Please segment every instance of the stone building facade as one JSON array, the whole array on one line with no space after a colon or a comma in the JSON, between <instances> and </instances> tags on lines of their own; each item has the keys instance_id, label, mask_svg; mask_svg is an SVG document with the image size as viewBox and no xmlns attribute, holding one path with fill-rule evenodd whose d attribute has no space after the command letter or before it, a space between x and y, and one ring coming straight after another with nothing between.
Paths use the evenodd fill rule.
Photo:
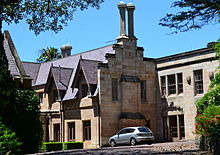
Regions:
<instances>
[{"instance_id":1,"label":"stone building facade","mask_svg":"<svg viewBox=\"0 0 220 155\"><path fill-rule=\"evenodd\" d=\"M41 120L44 131L43 141L84 141L84 148L96 148L108 144L108 138L124 127L131 126L148 126L154 133L156 141L190 139L195 139L195 135L193 135L196 111L194 102L204 94L208 90L208 86L216 71L218 64L210 43L207 48L200 49L156 59L143 57L144 47L137 47L137 39L134 32L134 21L133 14L136 7L132 4L127 4L121 3L118 5L120 16L120 34L115 44L99 48L70 56L71 45L62 46L62 50L63 58L56 60L43 63L22 62L23 66L26 72L32 79L32 88L38 93L41 103Z\"/></svg>"},{"instance_id":2,"label":"stone building facade","mask_svg":"<svg viewBox=\"0 0 220 155\"><path fill-rule=\"evenodd\" d=\"M158 80L160 87L161 96L161 100L158 106L158 109L160 112L161 123L163 124L163 139L170 139L174 140L187 139L195 139L195 135L193 133L195 130L195 117L197 113L195 102L200 98L208 91L210 82L213 79L214 75L217 71L219 64L215 57L215 54L212 49L213 43L209 43L206 48L204 48L188 52L178 54L157 59L156 62L157 66Z\"/></svg>"}]
</instances>

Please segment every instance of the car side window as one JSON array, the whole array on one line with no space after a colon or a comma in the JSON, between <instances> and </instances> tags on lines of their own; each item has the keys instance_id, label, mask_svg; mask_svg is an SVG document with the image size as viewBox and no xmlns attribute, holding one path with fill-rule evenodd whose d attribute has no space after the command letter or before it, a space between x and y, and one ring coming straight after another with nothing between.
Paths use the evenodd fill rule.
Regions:
<instances>
[{"instance_id":1,"label":"car side window","mask_svg":"<svg viewBox=\"0 0 220 155\"><path fill-rule=\"evenodd\" d=\"M125 132L126 129L121 130L118 134L125 134L126 130Z\"/></svg>"},{"instance_id":2,"label":"car side window","mask_svg":"<svg viewBox=\"0 0 220 155\"><path fill-rule=\"evenodd\" d=\"M136 129L128 129L128 133L133 133L135 130Z\"/></svg>"}]
</instances>

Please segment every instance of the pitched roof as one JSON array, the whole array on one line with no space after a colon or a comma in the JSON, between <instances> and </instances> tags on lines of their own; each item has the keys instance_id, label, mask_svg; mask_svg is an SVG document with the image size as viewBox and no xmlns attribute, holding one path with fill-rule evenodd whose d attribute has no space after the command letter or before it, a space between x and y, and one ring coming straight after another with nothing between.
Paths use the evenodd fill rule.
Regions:
<instances>
[{"instance_id":1,"label":"pitched roof","mask_svg":"<svg viewBox=\"0 0 220 155\"><path fill-rule=\"evenodd\" d=\"M87 80L88 84L97 84L97 75L98 63L102 62L100 61L88 60L84 59L86 60L82 60L82 68L84 72L85 76L85 77Z\"/></svg>"},{"instance_id":2,"label":"pitched roof","mask_svg":"<svg viewBox=\"0 0 220 155\"><path fill-rule=\"evenodd\" d=\"M68 88L68 83L69 85L71 75L73 70L72 68L68 68L58 67L51 66L50 72L47 81L46 89L48 88L49 84L49 83L51 80L52 77L58 90L67 90Z\"/></svg>"},{"instance_id":3,"label":"pitched roof","mask_svg":"<svg viewBox=\"0 0 220 155\"><path fill-rule=\"evenodd\" d=\"M66 90L70 81L70 79L73 69L71 68L56 67L52 67L52 73L57 86L58 86L58 89L61 90Z\"/></svg>"},{"instance_id":4,"label":"pitched roof","mask_svg":"<svg viewBox=\"0 0 220 155\"><path fill-rule=\"evenodd\" d=\"M36 80L41 63L40 65L40 63L28 62L22 62L22 64L26 73L26 74L30 76L32 80L32 86L36 81Z\"/></svg>"},{"instance_id":5,"label":"pitched roof","mask_svg":"<svg viewBox=\"0 0 220 155\"><path fill-rule=\"evenodd\" d=\"M6 56L8 60L8 65L11 75L16 76L18 76L27 77L27 76L24 69L19 57L16 49L10 35L9 31L4 31L4 43L3 45L5 50Z\"/></svg>"},{"instance_id":6,"label":"pitched roof","mask_svg":"<svg viewBox=\"0 0 220 155\"><path fill-rule=\"evenodd\" d=\"M52 65L57 67L60 66L66 68L77 68L78 63L81 56L84 59L92 60L97 61L103 61L107 60L105 58L106 53L114 53L114 51L112 47L112 45L109 45L104 47L92 50L74 55L63 58L57 60L46 62L41 64L35 85L39 85L46 84L46 80L48 76L51 64ZM71 82L75 75L75 74L75 69L71 77Z\"/></svg>"}]
</instances>

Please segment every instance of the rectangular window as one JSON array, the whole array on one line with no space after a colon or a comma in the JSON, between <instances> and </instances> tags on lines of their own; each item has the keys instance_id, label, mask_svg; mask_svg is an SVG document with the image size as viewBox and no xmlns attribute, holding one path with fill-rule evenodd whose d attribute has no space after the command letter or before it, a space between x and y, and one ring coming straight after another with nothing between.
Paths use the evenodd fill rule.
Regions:
<instances>
[{"instance_id":1,"label":"rectangular window","mask_svg":"<svg viewBox=\"0 0 220 155\"><path fill-rule=\"evenodd\" d=\"M203 77L202 70L198 70L194 71L194 83L195 91L195 95L200 94L204 93L203 92Z\"/></svg>"},{"instance_id":2,"label":"rectangular window","mask_svg":"<svg viewBox=\"0 0 220 155\"><path fill-rule=\"evenodd\" d=\"M54 141L56 142L60 142L60 124L56 124L52 125L54 126Z\"/></svg>"},{"instance_id":3,"label":"rectangular window","mask_svg":"<svg viewBox=\"0 0 220 155\"><path fill-rule=\"evenodd\" d=\"M177 76L177 82L178 90L178 94L183 93L183 82L182 73L178 73Z\"/></svg>"},{"instance_id":4,"label":"rectangular window","mask_svg":"<svg viewBox=\"0 0 220 155\"><path fill-rule=\"evenodd\" d=\"M85 84L80 85L82 86L82 98L87 96L88 94L88 86L89 85Z\"/></svg>"},{"instance_id":5,"label":"rectangular window","mask_svg":"<svg viewBox=\"0 0 220 155\"><path fill-rule=\"evenodd\" d=\"M75 141L75 122L70 122L72 123L68 123L68 141Z\"/></svg>"},{"instance_id":6,"label":"rectangular window","mask_svg":"<svg viewBox=\"0 0 220 155\"><path fill-rule=\"evenodd\" d=\"M112 81L112 99L113 101L117 101L118 99L118 79L117 78L113 78Z\"/></svg>"},{"instance_id":7,"label":"rectangular window","mask_svg":"<svg viewBox=\"0 0 220 155\"><path fill-rule=\"evenodd\" d=\"M177 138L178 137L178 133L177 120L177 116L175 115L173 116L169 116L169 121L171 136L173 138Z\"/></svg>"},{"instance_id":8,"label":"rectangular window","mask_svg":"<svg viewBox=\"0 0 220 155\"><path fill-rule=\"evenodd\" d=\"M83 139L86 140L91 140L91 121L83 121Z\"/></svg>"},{"instance_id":9,"label":"rectangular window","mask_svg":"<svg viewBox=\"0 0 220 155\"><path fill-rule=\"evenodd\" d=\"M176 94L176 85L175 74L171 75L166 76L168 77L168 95L175 94Z\"/></svg>"},{"instance_id":10,"label":"rectangular window","mask_svg":"<svg viewBox=\"0 0 220 155\"><path fill-rule=\"evenodd\" d=\"M58 94L57 90L53 90L53 95L52 93L53 98L53 102L56 102L58 99Z\"/></svg>"},{"instance_id":11,"label":"rectangular window","mask_svg":"<svg viewBox=\"0 0 220 155\"><path fill-rule=\"evenodd\" d=\"M142 101L146 101L146 81L141 81L141 99Z\"/></svg>"},{"instance_id":12,"label":"rectangular window","mask_svg":"<svg viewBox=\"0 0 220 155\"><path fill-rule=\"evenodd\" d=\"M39 92L38 95L40 103L44 102L43 101L43 92Z\"/></svg>"},{"instance_id":13,"label":"rectangular window","mask_svg":"<svg viewBox=\"0 0 220 155\"><path fill-rule=\"evenodd\" d=\"M161 76L160 79L161 77L161 94L162 96L166 96L166 80L165 76Z\"/></svg>"}]
</instances>

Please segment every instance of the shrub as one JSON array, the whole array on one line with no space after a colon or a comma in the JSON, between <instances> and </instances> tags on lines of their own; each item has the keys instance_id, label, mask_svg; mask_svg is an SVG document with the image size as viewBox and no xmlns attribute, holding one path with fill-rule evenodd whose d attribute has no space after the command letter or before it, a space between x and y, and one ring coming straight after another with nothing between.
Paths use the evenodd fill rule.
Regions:
<instances>
[{"instance_id":1,"label":"shrub","mask_svg":"<svg viewBox=\"0 0 220 155\"><path fill-rule=\"evenodd\" d=\"M83 149L83 142L64 142L63 144L63 148L64 150L73 149Z\"/></svg>"},{"instance_id":2,"label":"shrub","mask_svg":"<svg viewBox=\"0 0 220 155\"><path fill-rule=\"evenodd\" d=\"M63 143L61 142L44 142L41 147L41 150L44 151L53 151L62 150L63 148Z\"/></svg>"},{"instance_id":3,"label":"shrub","mask_svg":"<svg viewBox=\"0 0 220 155\"><path fill-rule=\"evenodd\" d=\"M220 135L220 106L212 105L205 109L203 113L196 116L196 127L195 133L199 135L205 136L207 138L210 148L210 149L214 151L214 154L218 154L217 151L220 151L219 149Z\"/></svg>"},{"instance_id":4,"label":"shrub","mask_svg":"<svg viewBox=\"0 0 220 155\"><path fill-rule=\"evenodd\" d=\"M16 154L20 153L21 149L21 146L22 144L17 137L15 133L8 128L3 124L2 123L0 119L0 154L3 155L3 154L7 155L12 154Z\"/></svg>"}]
</instances>

